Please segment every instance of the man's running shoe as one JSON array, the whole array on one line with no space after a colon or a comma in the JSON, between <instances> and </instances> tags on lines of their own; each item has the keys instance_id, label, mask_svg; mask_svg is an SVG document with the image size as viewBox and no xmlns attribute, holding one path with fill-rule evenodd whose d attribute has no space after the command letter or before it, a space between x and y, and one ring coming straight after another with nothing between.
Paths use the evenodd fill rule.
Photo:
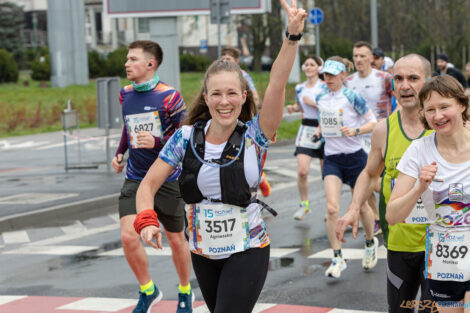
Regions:
<instances>
[{"instance_id":1,"label":"man's running shoe","mask_svg":"<svg viewBox=\"0 0 470 313\"><path fill-rule=\"evenodd\" d=\"M184 293L179 293L178 298L178 304L177 313L192 313L193 311L192 307L195 300L195 296L192 290L191 289L191 293L189 295Z\"/></svg>"},{"instance_id":2,"label":"man's running shoe","mask_svg":"<svg viewBox=\"0 0 470 313\"><path fill-rule=\"evenodd\" d=\"M155 286L155 288L154 293L150 295L146 295L145 293L139 292L140 296L139 300L137 304L137 305L132 312L133 313L149 313L151 310L152 306L159 302L162 299L163 295L161 291Z\"/></svg>"},{"instance_id":3,"label":"man's running shoe","mask_svg":"<svg viewBox=\"0 0 470 313\"><path fill-rule=\"evenodd\" d=\"M271 187L263 170L262 174L261 181L259 185L260 188L263 196L266 197L268 197L271 193Z\"/></svg>"},{"instance_id":4,"label":"man's running shoe","mask_svg":"<svg viewBox=\"0 0 470 313\"><path fill-rule=\"evenodd\" d=\"M382 231L381 229L379 220L375 220L374 231L374 235L377 235L383 232Z\"/></svg>"},{"instance_id":5,"label":"man's running shoe","mask_svg":"<svg viewBox=\"0 0 470 313\"><path fill-rule=\"evenodd\" d=\"M304 203L301 203L298 210L293 214L293 218L296 220L300 221L303 220L306 215L310 212L309 207L309 206Z\"/></svg>"},{"instance_id":6,"label":"man's running shoe","mask_svg":"<svg viewBox=\"0 0 470 313\"><path fill-rule=\"evenodd\" d=\"M343 257L334 257L328 269L326 270L325 275L326 276L335 278L339 278L341 274L342 271L346 269L347 265L346 266L346 262Z\"/></svg>"},{"instance_id":7,"label":"man's running shoe","mask_svg":"<svg viewBox=\"0 0 470 313\"><path fill-rule=\"evenodd\" d=\"M363 269L367 270L371 269L376 266L377 262L378 244L379 244L378 240L375 236L373 239L374 243L373 246L369 247L366 246L364 251L364 255L363 259L362 264Z\"/></svg>"}]
</instances>

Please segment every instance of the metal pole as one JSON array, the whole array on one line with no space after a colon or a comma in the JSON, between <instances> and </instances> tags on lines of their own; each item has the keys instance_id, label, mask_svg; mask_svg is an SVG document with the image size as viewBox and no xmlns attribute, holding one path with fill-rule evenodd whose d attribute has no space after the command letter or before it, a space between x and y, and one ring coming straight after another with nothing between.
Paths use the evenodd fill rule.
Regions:
<instances>
[{"instance_id":1,"label":"metal pole","mask_svg":"<svg viewBox=\"0 0 470 313\"><path fill-rule=\"evenodd\" d=\"M111 173L110 164L109 150L110 150L109 144L110 126L110 107L109 94L109 90L108 85L110 84L110 80L107 80L103 85L105 86L104 90L104 94L108 96L105 97L105 106L104 104L105 110L104 109L105 119L105 131L106 153L106 166L108 176Z\"/></svg>"},{"instance_id":2,"label":"metal pole","mask_svg":"<svg viewBox=\"0 0 470 313\"><path fill-rule=\"evenodd\" d=\"M62 113L62 120L64 135L64 151L65 167L65 171L68 172L68 164L67 147L66 130L65 119L66 121L65 115L66 114Z\"/></svg>"},{"instance_id":3,"label":"metal pole","mask_svg":"<svg viewBox=\"0 0 470 313\"><path fill-rule=\"evenodd\" d=\"M218 59L222 58L221 57L221 21L220 8L221 10L220 0L217 0L217 23L218 41Z\"/></svg>"},{"instance_id":4,"label":"metal pole","mask_svg":"<svg viewBox=\"0 0 470 313\"><path fill-rule=\"evenodd\" d=\"M316 55L319 57L321 57L320 52L320 25L318 24L316 25L315 26L315 37Z\"/></svg>"},{"instance_id":5,"label":"metal pole","mask_svg":"<svg viewBox=\"0 0 470 313\"><path fill-rule=\"evenodd\" d=\"M378 47L378 30L377 11L377 0L372 0L370 1L371 17L371 41L373 48Z\"/></svg>"}]
</instances>

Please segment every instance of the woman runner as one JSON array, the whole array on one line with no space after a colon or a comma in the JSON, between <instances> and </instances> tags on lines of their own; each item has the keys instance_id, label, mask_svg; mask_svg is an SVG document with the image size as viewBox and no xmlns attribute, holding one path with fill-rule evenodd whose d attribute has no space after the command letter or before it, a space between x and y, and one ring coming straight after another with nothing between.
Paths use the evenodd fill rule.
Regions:
<instances>
[{"instance_id":1,"label":"woman runner","mask_svg":"<svg viewBox=\"0 0 470 313\"><path fill-rule=\"evenodd\" d=\"M320 73L324 74L325 82L328 88L318 96L316 100L320 113L320 125L317 136L320 130L325 140L325 155L322 174L327 204L327 228L329 240L334 253L331 264L324 274L330 277L339 278L342 270L347 267L341 251L341 242L336 238L335 229L339 216L339 200L343 183L350 186L352 193L357 178L367 163L367 155L362 148L362 140L360 135L372 132L376 122L376 118L361 96L353 90L343 86L343 82L347 73L346 64L352 69L352 64L349 60L338 57L330 57L325 63ZM366 248L363 268L368 269L374 267L377 261L377 254L378 240L373 235L373 215L369 207L365 207L361 215L366 235Z\"/></svg>"},{"instance_id":2,"label":"woman runner","mask_svg":"<svg viewBox=\"0 0 470 313\"><path fill-rule=\"evenodd\" d=\"M269 239L261 214L262 207L255 196L262 168L262 160L270 141L274 141L276 131L282 119L286 83L294 61L306 14L305 10L296 8L296 1L289 7L285 0L279 0L287 12L288 22L286 37L270 73L270 81L264 96L263 105L259 114L255 116L256 109L253 98L240 69L236 63L217 60L208 69L199 95L190 106L186 125L179 129L169 140L142 182L137 195L137 209L139 213L135 222L135 228L145 243L156 248L162 248L161 233L153 208L154 195L173 169L182 162L182 172L179 178L181 194L186 203L186 211L189 227L189 242L193 266L203 297L210 312L223 313L231 312L244 313L251 312L259 296L266 278L270 254Z\"/></svg>"},{"instance_id":3,"label":"woman runner","mask_svg":"<svg viewBox=\"0 0 470 313\"><path fill-rule=\"evenodd\" d=\"M296 149L294 155L296 156L298 165L297 182L301 202L298 210L294 213L293 218L297 220L302 220L310 212L308 196L308 176L310 165L312 158L318 158L320 161L320 167L323 168L324 142L320 137L314 137L318 124L318 107L315 101L316 97L327 87L319 77L319 70L323 62L318 56L312 55L307 57L302 67L308 80L295 86L296 98L296 104L286 106L288 113L298 112L302 112L302 123L299 129L296 140Z\"/></svg>"}]
</instances>

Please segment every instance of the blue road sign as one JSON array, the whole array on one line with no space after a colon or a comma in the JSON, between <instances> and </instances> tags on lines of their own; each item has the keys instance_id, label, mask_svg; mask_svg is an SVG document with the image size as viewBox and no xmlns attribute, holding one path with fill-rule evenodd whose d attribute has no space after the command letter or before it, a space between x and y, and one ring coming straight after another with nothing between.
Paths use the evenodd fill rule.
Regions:
<instances>
[{"instance_id":1,"label":"blue road sign","mask_svg":"<svg viewBox=\"0 0 470 313\"><path fill-rule=\"evenodd\" d=\"M309 16L308 17L311 23L315 25L316 25L320 24L323 20L324 16L323 11L319 8L314 8L309 12Z\"/></svg>"}]
</instances>

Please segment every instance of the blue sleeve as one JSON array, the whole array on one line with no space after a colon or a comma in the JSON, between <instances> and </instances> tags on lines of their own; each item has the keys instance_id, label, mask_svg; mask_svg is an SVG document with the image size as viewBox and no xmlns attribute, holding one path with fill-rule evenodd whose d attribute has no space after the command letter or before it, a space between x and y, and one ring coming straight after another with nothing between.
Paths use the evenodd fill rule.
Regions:
<instances>
[{"instance_id":1,"label":"blue sleeve","mask_svg":"<svg viewBox=\"0 0 470 313\"><path fill-rule=\"evenodd\" d=\"M353 106L355 111L361 116L367 113L368 110L369 112L369 108L367 105L365 100L359 93L355 93L353 100Z\"/></svg>"},{"instance_id":2,"label":"blue sleeve","mask_svg":"<svg viewBox=\"0 0 470 313\"><path fill-rule=\"evenodd\" d=\"M253 140L256 145L263 149L267 149L269 145L270 141L264 134L261 129L259 123L259 114L257 114L253 119L246 123L248 128L246 134L247 136Z\"/></svg>"},{"instance_id":3,"label":"blue sleeve","mask_svg":"<svg viewBox=\"0 0 470 313\"><path fill-rule=\"evenodd\" d=\"M170 165L176 167L182 162L188 144L188 140L183 138L182 133L182 128L178 128L175 132L170 138L162 149L159 154L159 158Z\"/></svg>"}]
</instances>

